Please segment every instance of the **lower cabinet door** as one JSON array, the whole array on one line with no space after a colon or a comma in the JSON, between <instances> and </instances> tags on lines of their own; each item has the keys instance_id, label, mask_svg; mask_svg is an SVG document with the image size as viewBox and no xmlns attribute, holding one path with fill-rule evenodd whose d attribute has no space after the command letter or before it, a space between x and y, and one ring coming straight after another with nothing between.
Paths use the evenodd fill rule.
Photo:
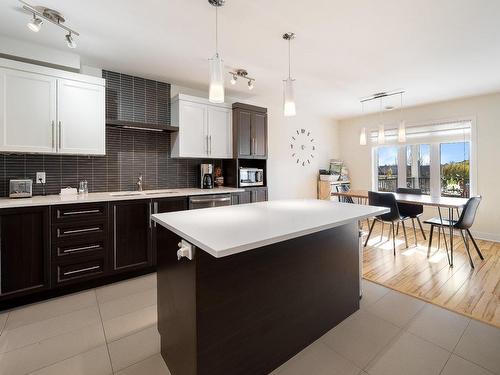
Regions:
<instances>
[{"instance_id":1,"label":"lower cabinet door","mask_svg":"<svg viewBox=\"0 0 500 375\"><path fill-rule=\"evenodd\" d=\"M247 191L232 194L232 205L242 204L251 203L252 201L252 194L250 190L245 190Z\"/></svg>"},{"instance_id":2,"label":"lower cabinet door","mask_svg":"<svg viewBox=\"0 0 500 375\"><path fill-rule=\"evenodd\" d=\"M103 276L105 271L105 259L102 257L94 259L83 259L76 261L58 263L54 265L55 281L58 284L62 284L75 282L79 282Z\"/></svg>"},{"instance_id":3,"label":"lower cabinet door","mask_svg":"<svg viewBox=\"0 0 500 375\"><path fill-rule=\"evenodd\" d=\"M28 294L50 288L50 280L49 211L48 207L31 207L29 208L21 208L0 210L0 260L1 264L0 275L0 299L9 296L15 296Z\"/></svg>"},{"instance_id":4,"label":"lower cabinet door","mask_svg":"<svg viewBox=\"0 0 500 375\"><path fill-rule=\"evenodd\" d=\"M133 269L149 267L153 265L152 236L152 223L150 218L152 211L152 202L148 200L138 200L136 201L130 201L114 202L110 204L111 210L111 223L110 228L112 236L111 241L112 256L111 263L111 267L113 271L125 271Z\"/></svg>"}]
</instances>

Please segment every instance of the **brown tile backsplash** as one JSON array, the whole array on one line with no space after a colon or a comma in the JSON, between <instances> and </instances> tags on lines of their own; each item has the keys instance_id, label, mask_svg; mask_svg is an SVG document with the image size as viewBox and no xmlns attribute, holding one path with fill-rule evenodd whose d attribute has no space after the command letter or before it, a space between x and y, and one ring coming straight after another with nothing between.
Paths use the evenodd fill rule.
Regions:
<instances>
[{"instance_id":1,"label":"brown tile backsplash","mask_svg":"<svg viewBox=\"0 0 500 375\"><path fill-rule=\"evenodd\" d=\"M46 194L57 194L63 186L77 187L79 180L88 180L89 192L98 192L128 190L135 190L139 174L143 175L143 189L181 188L197 187L199 183L199 164L205 162L211 162L217 165L221 164L222 160L194 159L176 159L170 158L170 133L112 127L108 126L106 130L106 156L39 155L27 154L0 154L0 196L8 196L10 179L21 178L29 178L34 181L33 190L34 196L43 194L42 184L35 184L36 172L41 171L46 171Z\"/></svg>"}]
</instances>

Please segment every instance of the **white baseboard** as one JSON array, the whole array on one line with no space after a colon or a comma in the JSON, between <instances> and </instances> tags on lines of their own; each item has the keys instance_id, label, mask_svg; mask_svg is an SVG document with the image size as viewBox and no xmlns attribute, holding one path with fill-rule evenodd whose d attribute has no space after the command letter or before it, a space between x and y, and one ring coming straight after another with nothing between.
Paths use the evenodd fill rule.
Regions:
<instances>
[{"instance_id":1,"label":"white baseboard","mask_svg":"<svg viewBox=\"0 0 500 375\"><path fill-rule=\"evenodd\" d=\"M496 242L500 242L500 234L488 233L484 232L480 232L471 230L471 232L474 237L474 238L479 239L491 241Z\"/></svg>"}]
</instances>

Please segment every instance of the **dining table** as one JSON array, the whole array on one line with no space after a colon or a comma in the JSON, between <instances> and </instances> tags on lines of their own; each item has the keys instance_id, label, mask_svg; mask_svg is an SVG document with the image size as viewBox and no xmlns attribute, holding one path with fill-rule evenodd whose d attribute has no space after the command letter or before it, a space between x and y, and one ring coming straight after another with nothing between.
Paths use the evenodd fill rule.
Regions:
<instances>
[{"instance_id":1,"label":"dining table","mask_svg":"<svg viewBox=\"0 0 500 375\"><path fill-rule=\"evenodd\" d=\"M444 227L446 222L449 230L450 255L448 258L449 265L453 268L453 242L454 224L460 216L460 212L465 206L468 201L468 198L435 196L420 194L414 194L392 193L398 203L406 203L433 207L437 208L442 227ZM348 191L344 191L332 192L331 195L339 197L339 200L346 199L354 203L363 204L368 204L368 190L350 190ZM443 215L442 209L448 209L448 216L446 219ZM455 221L454 217L455 211L457 216Z\"/></svg>"}]
</instances>

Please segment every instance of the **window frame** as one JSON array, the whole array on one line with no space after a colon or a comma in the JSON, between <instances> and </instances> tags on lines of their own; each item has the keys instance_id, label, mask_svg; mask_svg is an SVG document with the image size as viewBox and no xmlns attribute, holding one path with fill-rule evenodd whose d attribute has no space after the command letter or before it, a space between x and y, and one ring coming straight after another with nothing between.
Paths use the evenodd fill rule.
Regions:
<instances>
[{"instance_id":1,"label":"window frame","mask_svg":"<svg viewBox=\"0 0 500 375\"><path fill-rule=\"evenodd\" d=\"M396 146L398 149L398 157L397 161L398 173L398 187L406 187L406 147L410 145L417 145L426 144L430 145L430 197L441 197L441 165L440 144L447 143L461 142L455 140L445 141L441 140L438 142L431 142L427 141L419 142L409 142L390 144L379 145L375 144L372 148L371 156L372 162L372 191L378 191L378 147ZM469 173L470 191L469 193L471 197L477 195L477 130L475 117L462 117L458 118L415 124L411 126L421 126L430 125L437 123L470 122L471 127L469 157Z\"/></svg>"}]
</instances>

